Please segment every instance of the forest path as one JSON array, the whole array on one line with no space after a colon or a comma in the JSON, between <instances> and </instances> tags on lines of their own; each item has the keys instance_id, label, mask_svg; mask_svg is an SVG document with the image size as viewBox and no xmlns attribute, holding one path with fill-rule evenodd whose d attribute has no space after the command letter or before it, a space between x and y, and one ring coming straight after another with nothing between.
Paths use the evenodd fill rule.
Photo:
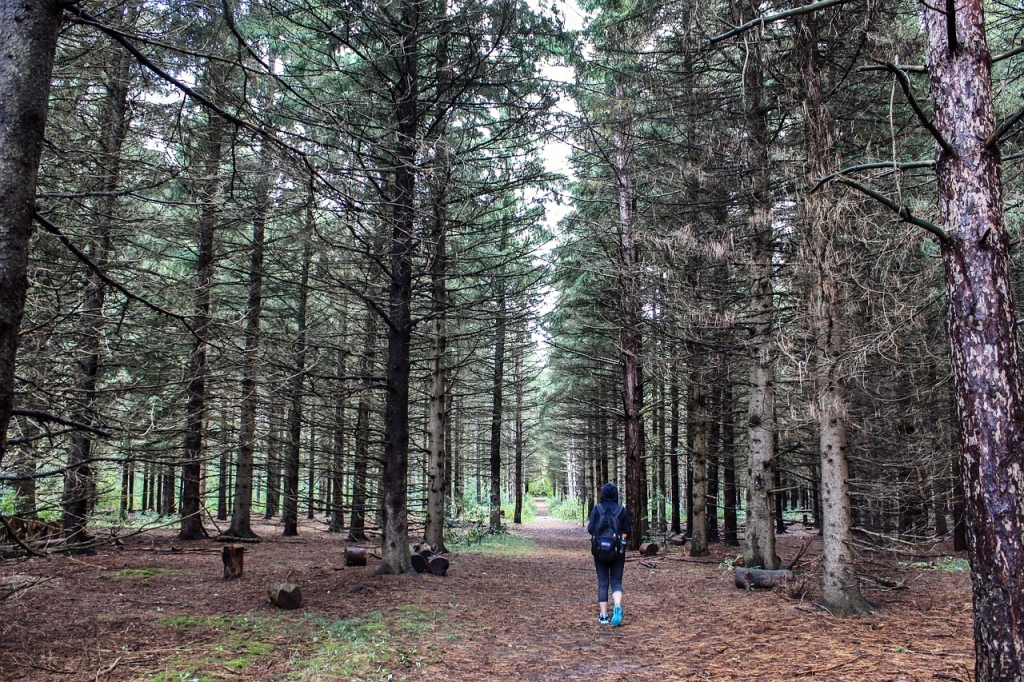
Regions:
<instances>
[{"instance_id":1,"label":"forest path","mask_svg":"<svg viewBox=\"0 0 1024 682\"><path fill-rule=\"evenodd\" d=\"M578 680L835 680L857 682L948 679L967 680L974 663L969 575L876 556L867 566L903 587L884 591L868 579L862 583L866 596L883 607L872 618L838 619L812 606L821 575L815 574L819 539L814 535L805 570L808 595L794 599L784 592L737 590L723 561L737 550L713 544L711 557L693 559L680 547L650 558L628 554L624 583L625 617L621 628L598 625L595 571L583 525L544 516L510 527L510 534L529 542L494 541L488 553L453 552L447 576L377 576L377 548L366 567L343 567L345 536L326 532L326 522L302 522L298 538L282 538L280 524L260 523L261 543L246 546L244 575L224 582L219 543L178 541L173 530L154 530L99 549L96 557L33 559L0 566L0 585L14 578L39 584L0 603L0 680L116 681L121 680L260 680L450 680L454 682ZM304 601L300 610L283 612L267 602L267 585L285 578L301 586ZM790 559L809 534L799 531L779 537L779 554Z\"/></svg>"},{"instance_id":2,"label":"forest path","mask_svg":"<svg viewBox=\"0 0 1024 682\"><path fill-rule=\"evenodd\" d=\"M973 666L970 620L960 609L971 601L963 576L957 576L952 602L933 609L928 590L950 589L945 575L927 574L941 581L901 607L887 608L870 619L840 619L814 608L808 598L792 600L780 593L758 591L749 594L733 586L732 572L720 563L737 550L716 545L713 556L695 560L679 548L651 559L629 553L624 580L624 618L622 627L601 626L597 621L597 582L586 531L581 525L541 516L511 528L511 534L534 542L534 550L510 557L468 556L453 558L453 581L437 587L447 592L449 625L456 634L445 648L443 663L409 679L427 679L441 673L448 679L471 680L772 680L813 679L862 681L931 680L936 675L951 675L950 679L967 679L963 665ZM807 535L780 538L780 553L789 558ZM868 593L873 600L906 597L907 592Z\"/></svg>"}]
</instances>

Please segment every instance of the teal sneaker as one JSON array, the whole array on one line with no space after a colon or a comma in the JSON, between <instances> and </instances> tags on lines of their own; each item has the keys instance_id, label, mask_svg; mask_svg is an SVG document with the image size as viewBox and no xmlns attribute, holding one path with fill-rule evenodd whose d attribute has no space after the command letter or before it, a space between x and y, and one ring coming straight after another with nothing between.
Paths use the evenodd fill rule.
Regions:
<instances>
[{"instance_id":1,"label":"teal sneaker","mask_svg":"<svg viewBox=\"0 0 1024 682\"><path fill-rule=\"evenodd\" d=\"M613 614L611 618L610 623L613 627L617 627L621 625L622 619L622 609L621 605L615 605L613 610Z\"/></svg>"},{"instance_id":2,"label":"teal sneaker","mask_svg":"<svg viewBox=\"0 0 1024 682\"><path fill-rule=\"evenodd\" d=\"M608 625L611 621L609 616L606 612L599 615L599 625Z\"/></svg>"}]
</instances>

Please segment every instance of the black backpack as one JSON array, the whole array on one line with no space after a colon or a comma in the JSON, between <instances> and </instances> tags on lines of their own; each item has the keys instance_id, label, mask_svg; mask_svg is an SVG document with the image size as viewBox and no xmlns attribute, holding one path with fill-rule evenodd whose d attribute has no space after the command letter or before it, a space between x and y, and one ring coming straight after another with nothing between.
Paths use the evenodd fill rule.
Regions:
<instances>
[{"instance_id":1,"label":"black backpack","mask_svg":"<svg viewBox=\"0 0 1024 682\"><path fill-rule=\"evenodd\" d=\"M621 554L619 519L623 508L621 506L612 513L606 513L603 507L599 505L597 509L597 516L595 524L595 533L592 539L592 554L599 561L603 563L613 563Z\"/></svg>"}]
</instances>

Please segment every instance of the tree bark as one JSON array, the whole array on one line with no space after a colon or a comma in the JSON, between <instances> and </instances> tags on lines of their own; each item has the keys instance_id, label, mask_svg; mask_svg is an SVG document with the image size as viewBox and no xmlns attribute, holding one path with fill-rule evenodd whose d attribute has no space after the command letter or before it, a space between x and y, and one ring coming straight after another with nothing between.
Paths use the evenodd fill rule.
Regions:
<instances>
[{"instance_id":1,"label":"tree bark","mask_svg":"<svg viewBox=\"0 0 1024 682\"><path fill-rule=\"evenodd\" d=\"M94 208L95 220L89 254L90 259L101 271L106 269L112 245L112 233L116 208L116 191L121 179L122 146L129 128L128 106L130 57L115 46L108 69L103 108L100 121L99 158L102 165ZM81 338L78 345L77 403L73 411L72 421L85 424L93 423L101 361L103 314L106 286L97 272L90 270L86 281L81 324ZM63 520L66 540L70 546L89 540L86 526L92 492L95 488L94 473L90 464L92 439L84 430L71 433L62 503ZM126 6L122 11L121 23L130 24L129 10ZM130 13L137 16L137 9L133 8Z\"/></svg>"},{"instance_id":2,"label":"tree bark","mask_svg":"<svg viewBox=\"0 0 1024 682\"><path fill-rule=\"evenodd\" d=\"M813 408L818 427L822 501L823 583L821 602L830 612L847 615L869 613L874 607L862 596L853 564L849 484L848 443L849 415L846 406L846 389L841 360L844 350L837 318L840 292L836 246L839 228L836 208L826 192L808 192L803 196L809 231L808 248L813 271L809 313L814 340L814 373L816 393ZM816 16L807 14L798 18L795 51L801 75L804 116L804 131L808 184L809 188L837 167L835 143L830 131L834 125L826 102L818 56L819 35Z\"/></svg>"},{"instance_id":3,"label":"tree bark","mask_svg":"<svg viewBox=\"0 0 1024 682\"><path fill-rule=\"evenodd\" d=\"M349 428L345 420L347 401L344 387L340 380L334 398L334 405L335 409L332 448L330 515L329 532L342 532L344 528L344 501L346 433ZM347 369L347 358L349 351L344 347L339 347L337 360L338 374L345 376ZM341 334L342 339L347 337L345 330L346 325L343 320Z\"/></svg>"},{"instance_id":4,"label":"tree bark","mask_svg":"<svg viewBox=\"0 0 1024 682\"><path fill-rule=\"evenodd\" d=\"M693 410L690 420L693 430L693 438L691 454L692 462L693 512L690 555L696 557L706 556L710 553L708 548L707 507L707 425L708 421L707 408L708 397L705 382L706 375L700 370L694 370L691 388L691 403Z\"/></svg>"},{"instance_id":5,"label":"tree bark","mask_svg":"<svg viewBox=\"0 0 1024 682\"><path fill-rule=\"evenodd\" d=\"M370 451L369 447L370 431L371 395L374 351L377 341L376 312L367 304L364 318L362 355L360 356L359 371L364 380L358 403L355 433L355 447L352 480L352 504L348 536L350 540L362 542L366 540L365 531L365 515L367 499L367 480Z\"/></svg>"},{"instance_id":6,"label":"tree bark","mask_svg":"<svg viewBox=\"0 0 1024 682\"><path fill-rule=\"evenodd\" d=\"M524 390L525 386L524 369L525 338L521 338L516 346L513 375L515 402L514 433L514 470L515 504L513 523L522 524L522 516L524 489L523 470L524 430ZM526 336L525 329L522 333L522 337Z\"/></svg>"},{"instance_id":7,"label":"tree bark","mask_svg":"<svg viewBox=\"0 0 1024 682\"><path fill-rule=\"evenodd\" d=\"M28 283L27 271L38 171L47 119L49 91L63 4L54 0L27 2L20 0L0 0L0 42L5 54L0 63L0 465L6 448L6 434L13 410L15 363Z\"/></svg>"},{"instance_id":8,"label":"tree bark","mask_svg":"<svg viewBox=\"0 0 1024 682\"><path fill-rule=\"evenodd\" d=\"M389 278L388 343L386 374L385 435L382 482L384 514L381 574L399 574L411 571L408 547L407 481L409 453L409 404L412 274L412 256L415 243L415 204L417 135L419 124L418 92L419 88L419 36L422 5L418 0L404 0L401 6L403 30L397 47L398 79L395 85L396 146L394 152L394 190Z\"/></svg>"},{"instance_id":9,"label":"tree bark","mask_svg":"<svg viewBox=\"0 0 1024 682\"><path fill-rule=\"evenodd\" d=\"M252 225L252 240L250 248L248 293L244 315L245 320L239 439L233 509L231 523L227 534L238 538L254 538L258 535L251 529L251 514L254 464L254 446L256 435L256 415L259 399L258 386L260 331L261 324L264 250L266 220L270 209L270 195L273 179L273 161L269 143L264 139L260 154L260 163L255 190ZM272 89L267 101L272 101L273 93Z\"/></svg>"},{"instance_id":10,"label":"tree bark","mask_svg":"<svg viewBox=\"0 0 1024 682\"><path fill-rule=\"evenodd\" d=\"M670 402L670 424L669 449L671 497L671 516L670 529L673 534L681 534L680 493L679 466L679 427L680 423L679 406L679 384L677 363L674 359L670 368L669 398Z\"/></svg>"},{"instance_id":11,"label":"tree bark","mask_svg":"<svg viewBox=\"0 0 1024 682\"><path fill-rule=\"evenodd\" d=\"M620 358L623 380L622 388L623 438L625 469L625 506L633 518L634 532L627 542L630 549L637 549L642 538L644 483L642 468L644 464L641 456L642 404L640 393L639 356L641 344L639 301L636 278L637 272L637 246L635 242L635 192L631 170L633 116L625 85L617 83L614 90L615 108L617 115L613 139L618 211L617 234L620 334Z\"/></svg>"},{"instance_id":12,"label":"tree bark","mask_svg":"<svg viewBox=\"0 0 1024 682\"><path fill-rule=\"evenodd\" d=\"M302 428L304 406L303 402L305 385L307 344L307 332L308 284L312 253L313 221L313 198L311 194L307 208L306 224L302 236L303 248L295 322L297 330L293 346L294 361L293 374L289 384L288 442L286 450L282 514L283 536L296 536L298 532L299 484Z\"/></svg>"},{"instance_id":13,"label":"tree bark","mask_svg":"<svg viewBox=\"0 0 1024 682\"><path fill-rule=\"evenodd\" d=\"M937 148L937 174L941 225L949 236L941 245L945 272L960 457L966 505L967 532L972 571L976 655L975 678L978 682L1024 680L1024 399L1011 286L1008 234L1005 227L998 141L992 138L996 127L991 88L991 59L985 36L983 0L947 1L944 12L929 4L922 7L935 125L949 149Z\"/></svg>"},{"instance_id":14,"label":"tree bark","mask_svg":"<svg viewBox=\"0 0 1024 682\"><path fill-rule=\"evenodd\" d=\"M211 291L215 262L214 241L218 218L222 178L220 169L226 124L218 115L211 112L208 116L204 146L203 177L198 183L200 211L197 227L197 255L193 327L195 340L188 362L189 381L186 387L186 427L183 456L179 539L196 540L208 537L201 515L202 505L200 485L202 464L205 456L205 436L207 412L206 380L209 370L207 347L211 330ZM205 79L215 92L221 88L226 77L224 64L210 60Z\"/></svg>"},{"instance_id":15,"label":"tree bark","mask_svg":"<svg viewBox=\"0 0 1024 682\"><path fill-rule=\"evenodd\" d=\"M490 510L489 527L492 532L500 532L502 524L501 517L501 445L504 387L504 359L505 355L507 314L504 268L500 268L496 284L495 338L493 356L492 381L492 401L489 451L490 475ZM507 226L503 223L498 257L504 260L508 234Z\"/></svg>"},{"instance_id":16,"label":"tree bark","mask_svg":"<svg viewBox=\"0 0 1024 682\"><path fill-rule=\"evenodd\" d=\"M723 544L732 547L739 547L737 510L738 492L736 479L735 456L735 433L733 413L733 391L732 378L728 372L723 388L723 407L724 411L722 436L723 470Z\"/></svg>"},{"instance_id":17,"label":"tree bark","mask_svg":"<svg viewBox=\"0 0 1024 682\"><path fill-rule=\"evenodd\" d=\"M751 182L748 222L753 250L749 266L750 287L748 312L751 337L748 347L750 365L747 416L748 454L747 458L746 529L744 544L745 566L776 569L781 562L776 554L771 491L775 461L774 434L776 428L774 383L775 379L775 351L773 339L775 320L774 295L774 237L772 225L768 137L768 107L764 104L763 59L761 39L744 41L746 48L744 78L747 171ZM744 9L740 17L743 22L752 18L749 9Z\"/></svg>"}]
</instances>

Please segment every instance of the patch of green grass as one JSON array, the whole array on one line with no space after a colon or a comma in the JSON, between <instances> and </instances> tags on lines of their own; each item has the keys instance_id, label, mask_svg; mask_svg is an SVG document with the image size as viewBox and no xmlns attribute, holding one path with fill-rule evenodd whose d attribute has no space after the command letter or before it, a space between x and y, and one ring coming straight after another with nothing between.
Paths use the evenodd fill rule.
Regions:
<instances>
[{"instance_id":1,"label":"patch of green grass","mask_svg":"<svg viewBox=\"0 0 1024 682\"><path fill-rule=\"evenodd\" d=\"M971 568L968 560L964 558L945 556L938 559L935 564L936 569L957 573L968 572Z\"/></svg>"},{"instance_id":2,"label":"patch of green grass","mask_svg":"<svg viewBox=\"0 0 1024 682\"><path fill-rule=\"evenodd\" d=\"M126 568L103 576L108 579L132 579L137 578L145 580L157 575L172 575L191 574L188 572L176 569L158 568Z\"/></svg>"},{"instance_id":3,"label":"patch of green grass","mask_svg":"<svg viewBox=\"0 0 1024 682\"><path fill-rule=\"evenodd\" d=\"M392 680L397 668L420 667L427 658L415 646L416 635L432 632L440 613L411 604L398 607L391 617L376 611L359 618L331 621L312 615L308 615L314 649L305 648L300 657L289 660L294 669L287 677L292 680L351 679L374 681Z\"/></svg>"},{"instance_id":4,"label":"patch of green grass","mask_svg":"<svg viewBox=\"0 0 1024 682\"><path fill-rule=\"evenodd\" d=\"M487 534L480 537L479 541L463 544L458 544L453 548L460 553L472 553L502 556L517 556L534 549L535 543L531 540L507 534Z\"/></svg>"},{"instance_id":5,"label":"patch of green grass","mask_svg":"<svg viewBox=\"0 0 1024 682\"><path fill-rule=\"evenodd\" d=\"M373 612L357 619L330 620L313 613L266 616L253 614L232 617L179 615L163 618L159 621L187 634L194 647L189 653L169 660L164 671L152 679L161 682L204 682L222 679L232 674L241 676L249 666L261 659L280 654L277 643L266 640L287 640L292 654L288 661L289 670L281 675L281 679L313 682L326 679L353 680L394 680L402 669L415 668L425 663L436 648L427 644L440 618L440 613L410 603L387 613ZM425 644L423 653L419 648L421 640Z\"/></svg>"},{"instance_id":6,"label":"patch of green grass","mask_svg":"<svg viewBox=\"0 0 1024 682\"><path fill-rule=\"evenodd\" d=\"M171 658L166 663L166 670L152 679L158 682L204 682L224 679L226 671L241 673L256 660L274 655L276 644L259 639L274 636L284 629L286 624L283 620L254 615L232 616L201 616L177 615L158 619L158 622L171 626L183 633L189 633L192 644L188 654Z\"/></svg>"},{"instance_id":7,"label":"patch of green grass","mask_svg":"<svg viewBox=\"0 0 1024 682\"><path fill-rule=\"evenodd\" d=\"M958 573L970 571L970 565L968 559L948 556L942 556L933 561L911 561L913 562L901 561L896 564L904 568L916 568L923 569L940 570Z\"/></svg>"}]
</instances>

